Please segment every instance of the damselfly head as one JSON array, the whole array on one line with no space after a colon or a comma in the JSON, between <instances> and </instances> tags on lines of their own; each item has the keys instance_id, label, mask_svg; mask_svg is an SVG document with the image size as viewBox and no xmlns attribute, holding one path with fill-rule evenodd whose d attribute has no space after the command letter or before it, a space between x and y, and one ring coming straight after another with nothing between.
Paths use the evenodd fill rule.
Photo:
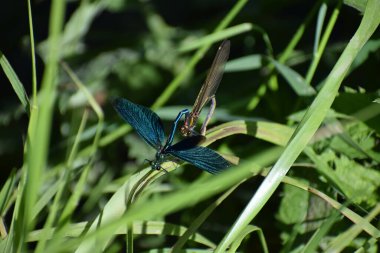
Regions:
<instances>
[{"instance_id":1,"label":"damselfly head","mask_svg":"<svg viewBox=\"0 0 380 253\"><path fill-rule=\"evenodd\" d=\"M159 150L156 154L155 156L155 160L151 161L149 161L150 165L153 170L160 170L162 169L161 164L165 161L165 157L166 157L164 153L163 154L163 150Z\"/></svg>"},{"instance_id":2,"label":"damselfly head","mask_svg":"<svg viewBox=\"0 0 380 253\"><path fill-rule=\"evenodd\" d=\"M169 172L166 169L161 166L162 163L165 158L165 156L166 155L162 154L157 155L158 153L156 155L156 160L150 161L149 160L151 168L154 170L160 171L161 170L165 172L166 175Z\"/></svg>"},{"instance_id":3,"label":"damselfly head","mask_svg":"<svg viewBox=\"0 0 380 253\"><path fill-rule=\"evenodd\" d=\"M161 169L161 165L160 161L156 159L157 160L152 160L146 159L143 161L150 163L148 164L152 167L150 168L154 170L159 170Z\"/></svg>"},{"instance_id":4,"label":"damselfly head","mask_svg":"<svg viewBox=\"0 0 380 253\"><path fill-rule=\"evenodd\" d=\"M160 161L156 160L152 161L150 161L150 165L153 170L160 170L161 168L161 166Z\"/></svg>"}]
</instances>

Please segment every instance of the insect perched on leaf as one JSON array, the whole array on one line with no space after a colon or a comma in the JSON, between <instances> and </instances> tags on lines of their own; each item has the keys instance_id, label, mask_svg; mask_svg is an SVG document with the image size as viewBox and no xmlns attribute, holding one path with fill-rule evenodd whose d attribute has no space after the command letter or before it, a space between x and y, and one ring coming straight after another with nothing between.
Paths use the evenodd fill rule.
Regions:
<instances>
[{"instance_id":1,"label":"insect perched on leaf","mask_svg":"<svg viewBox=\"0 0 380 253\"><path fill-rule=\"evenodd\" d=\"M178 123L182 116L188 113L187 109L181 111L176 118L173 124L173 128L165 142L165 135L162 123L158 115L149 109L143 106L135 104L126 99L120 98L113 101L114 108L125 121L129 123L148 144L156 149L155 159L149 162L153 170L158 170L162 169L161 164L171 156L190 163L199 168L213 174L217 173L229 167L231 165L224 158L214 151L206 147L196 146L203 141L205 137L201 135L195 135L186 138L173 145L172 144L174 136Z\"/></svg>"},{"instance_id":2,"label":"insect perched on leaf","mask_svg":"<svg viewBox=\"0 0 380 253\"><path fill-rule=\"evenodd\" d=\"M193 106L192 111L185 116L185 120L183 125L181 128L181 132L183 136L188 136L197 135L194 129L196 125L199 116L203 107L211 100L210 108L205 120L201 127L200 134L205 136L206 129L209 122L216 107L216 103L215 94L217 90L223 75L225 64L228 58L230 50L230 41L225 39L219 47L210 69Z\"/></svg>"}]
</instances>

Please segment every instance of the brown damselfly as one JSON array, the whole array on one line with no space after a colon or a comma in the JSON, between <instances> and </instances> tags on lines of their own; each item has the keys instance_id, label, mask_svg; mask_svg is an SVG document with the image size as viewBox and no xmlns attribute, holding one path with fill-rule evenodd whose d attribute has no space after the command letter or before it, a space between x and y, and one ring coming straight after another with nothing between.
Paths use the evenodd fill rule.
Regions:
<instances>
[{"instance_id":1,"label":"brown damselfly","mask_svg":"<svg viewBox=\"0 0 380 253\"><path fill-rule=\"evenodd\" d=\"M200 132L201 135L205 135L206 129L209 122L212 116L216 106L216 102L215 95L223 75L225 65L227 60L229 56L230 48L230 41L225 39L219 47L210 69L193 106L192 111L186 115L185 119L184 124L181 128L181 132L183 136L190 136L197 135L197 133L194 129L202 109L207 103L211 102L209 110L205 120L202 125Z\"/></svg>"}]
</instances>

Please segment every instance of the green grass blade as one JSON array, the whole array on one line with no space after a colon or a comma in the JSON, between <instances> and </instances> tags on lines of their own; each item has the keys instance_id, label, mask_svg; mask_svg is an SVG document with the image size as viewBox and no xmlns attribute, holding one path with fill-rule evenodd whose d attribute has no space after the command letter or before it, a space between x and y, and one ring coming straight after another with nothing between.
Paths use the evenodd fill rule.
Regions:
<instances>
[{"instance_id":1,"label":"green grass blade","mask_svg":"<svg viewBox=\"0 0 380 253\"><path fill-rule=\"evenodd\" d=\"M269 253L266 241L262 229L256 226L250 225L248 225L241 233L236 239L231 246L231 247L228 252L228 253L232 253L236 252L238 248L246 236L254 232L257 232L258 236L259 236L260 242L262 246L263 250L264 253Z\"/></svg>"},{"instance_id":2,"label":"green grass blade","mask_svg":"<svg viewBox=\"0 0 380 253\"><path fill-rule=\"evenodd\" d=\"M319 10L317 20L315 37L314 39L313 54L316 54L318 50L319 46L321 33L323 28L324 21L326 16L327 8L327 4L323 2Z\"/></svg>"},{"instance_id":3,"label":"green grass blade","mask_svg":"<svg viewBox=\"0 0 380 253\"><path fill-rule=\"evenodd\" d=\"M55 221L59 211L61 198L64 192L65 183L67 178L67 172L61 174L57 181L58 186L58 190L54 197L53 203L50 205L48 216L45 222L44 227L43 234L42 238L38 243L35 250L36 253L45 252L45 248L47 240L48 236L49 237L48 233L53 225Z\"/></svg>"},{"instance_id":4,"label":"green grass blade","mask_svg":"<svg viewBox=\"0 0 380 253\"><path fill-rule=\"evenodd\" d=\"M3 217L5 217L7 210L11 204L12 202L12 196L14 196L16 192L16 175L15 171L12 171L10 175L6 181L3 185L0 192L0 237L2 240L6 240L10 241L12 240L9 240L7 228L6 223L4 223L4 221Z\"/></svg>"},{"instance_id":5,"label":"green grass blade","mask_svg":"<svg viewBox=\"0 0 380 253\"><path fill-rule=\"evenodd\" d=\"M306 81L302 76L292 69L283 64L280 63L272 59L271 60L271 61L274 65L278 71L287 81L291 87L295 92L298 96L310 96L315 94L315 90Z\"/></svg>"},{"instance_id":6,"label":"green grass blade","mask_svg":"<svg viewBox=\"0 0 380 253\"><path fill-rule=\"evenodd\" d=\"M144 234L149 235L159 235L182 236L188 230L184 226L180 226L173 224L167 223L160 221L138 221L133 223L133 230L135 234L140 235ZM216 245L208 239L198 233L194 233L190 238L191 241L199 243L210 248L214 248Z\"/></svg>"},{"instance_id":7,"label":"green grass blade","mask_svg":"<svg viewBox=\"0 0 380 253\"><path fill-rule=\"evenodd\" d=\"M33 219L34 218L37 218L38 216L45 207L46 209L46 207L52 199L53 199L57 192L61 183L61 182L57 180L58 181L49 186L48 190L44 191L44 193L40 195L38 200L35 204L32 214Z\"/></svg>"},{"instance_id":8,"label":"green grass blade","mask_svg":"<svg viewBox=\"0 0 380 253\"><path fill-rule=\"evenodd\" d=\"M9 205L10 200L12 195L14 194L16 186L16 174L13 170L10 175L6 181L3 185L0 192L0 216L4 216L6 210Z\"/></svg>"},{"instance_id":9,"label":"green grass blade","mask_svg":"<svg viewBox=\"0 0 380 253\"><path fill-rule=\"evenodd\" d=\"M245 71L254 70L258 69L262 67L262 55L256 54L252 55L250 55L238 58L231 60L228 61L225 67L225 72L234 72Z\"/></svg>"},{"instance_id":10,"label":"green grass blade","mask_svg":"<svg viewBox=\"0 0 380 253\"><path fill-rule=\"evenodd\" d=\"M180 45L178 51L182 53L197 49L205 45L209 45L222 40L225 39L247 32L251 31L253 28L252 24L248 23L244 23L234 26L230 27L203 37L199 39L190 41L186 41Z\"/></svg>"},{"instance_id":11,"label":"green grass blade","mask_svg":"<svg viewBox=\"0 0 380 253\"><path fill-rule=\"evenodd\" d=\"M96 152L99 142L100 137L102 132L104 121L104 115L102 110L92 95L85 86L74 73L70 69L67 64L63 63L62 65L78 87L81 92L84 93L92 108L96 114L98 118L97 128L94 139L92 145L92 149L91 156ZM60 218L60 221L67 220L68 218L76 208L84 189L87 176L92 165L93 161L93 156L89 163L85 167L82 173L74 191L74 194L72 195L64 209ZM70 167L73 162L77 152L73 148L74 153L69 157L68 166ZM78 135L80 135L82 131L78 131ZM77 139L80 140L79 136Z\"/></svg>"},{"instance_id":12,"label":"green grass blade","mask_svg":"<svg viewBox=\"0 0 380 253\"><path fill-rule=\"evenodd\" d=\"M365 10L367 4L367 0L343 0L344 4L352 7L359 11L359 12L363 13Z\"/></svg>"},{"instance_id":13,"label":"green grass blade","mask_svg":"<svg viewBox=\"0 0 380 253\"><path fill-rule=\"evenodd\" d=\"M361 226L355 224L352 226L347 230L340 234L332 240L329 243L329 245L325 250L326 253L341 252L345 249L344 248L348 247L351 242L363 231ZM373 210L369 213L365 219L369 222L374 219L379 215L380 211L380 204L377 204Z\"/></svg>"},{"instance_id":14,"label":"green grass blade","mask_svg":"<svg viewBox=\"0 0 380 253\"><path fill-rule=\"evenodd\" d=\"M29 230L34 228L35 222L32 217L32 212L38 196L43 177L48 155L48 146L50 139L51 126L54 103L56 94L55 85L58 63L60 33L62 28L64 12L65 12L65 2L56 0L52 2L49 29L49 53L40 91L38 96L39 110L32 110L30 125L28 132L26 159L27 169L26 184L22 194L22 204L23 208L21 209L17 219L18 225L18 232L20 235L20 240L17 244L18 251L22 249L24 240Z\"/></svg>"},{"instance_id":15,"label":"green grass blade","mask_svg":"<svg viewBox=\"0 0 380 253\"><path fill-rule=\"evenodd\" d=\"M17 75L6 58L4 54L0 51L0 64L4 72L11 84L23 107L26 112L29 113L29 100L23 85L19 79Z\"/></svg>"},{"instance_id":16,"label":"green grass blade","mask_svg":"<svg viewBox=\"0 0 380 253\"><path fill-rule=\"evenodd\" d=\"M212 128L207 131L207 140L202 144L207 145L220 139L236 134L246 134L268 142L281 146L285 146L288 142L294 131L294 129L285 125L280 124L271 122L260 121L254 122L245 121L241 120L231 121Z\"/></svg>"},{"instance_id":17,"label":"green grass blade","mask_svg":"<svg viewBox=\"0 0 380 253\"><path fill-rule=\"evenodd\" d=\"M302 253L311 253L316 252L321 241L328 233L331 229L334 224L340 219L340 213L336 211L331 214L329 218L325 220L323 224L318 228L302 250Z\"/></svg>"},{"instance_id":18,"label":"green grass blade","mask_svg":"<svg viewBox=\"0 0 380 253\"><path fill-rule=\"evenodd\" d=\"M314 51L313 56L313 60L309 68L305 79L308 84L311 84L312 78L314 75L317 67L321 59L321 57L324 51L327 44L329 38L330 38L333 28L334 27L340 12L341 5L341 1L339 1L332 14L321 41L319 43L319 34L321 27L317 28L318 33L316 37L316 41L318 38L318 42L314 45L317 47Z\"/></svg>"},{"instance_id":19,"label":"green grass blade","mask_svg":"<svg viewBox=\"0 0 380 253\"><path fill-rule=\"evenodd\" d=\"M37 105L37 78L36 63L35 46L34 39L33 22L31 5L30 0L28 0L28 19L30 35L31 58L32 64L32 90L33 94L32 96L34 105Z\"/></svg>"}]
</instances>

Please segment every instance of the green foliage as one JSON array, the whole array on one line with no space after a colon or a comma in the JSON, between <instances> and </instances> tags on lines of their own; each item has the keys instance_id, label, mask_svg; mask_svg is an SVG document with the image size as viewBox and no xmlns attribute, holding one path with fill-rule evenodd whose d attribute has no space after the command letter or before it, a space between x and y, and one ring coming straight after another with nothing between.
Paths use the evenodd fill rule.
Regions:
<instances>
[{"instance_id":1,"label":"green foliage","mask_svg":"<svg viewBox=\"0 0 380 253\"><path fill-rule=\"evenodd\" d=\"M303 77L293 70L284 65L279 63L275 61L272 61L277 70L279 71L287 81L298 96L310 96L315 94L315 90L303 79Z\"/></svg>"},{"instance_id":2,"label":"green foliage","mask_svg":"<svg viewBox=\"0 0 380 253\"><path fill-rule=\"evenodd\" d=\"M283 195L284 195L282 199L277 218L278 219L285 224L291 224L300 223L306 220L307 213L309 200L309 196L308 192L306 192L291 186L286 185L284 186Z\"/></svg>"},{"instance_id":3,"label":"green foliage","mask_svg":"<svg viewBox=\"0 0 380 253\"><path fill-rule=\"evenodd\" d=\"M0 64L12 95L1 94L3 107L0 113L0 161L4 169L0 193L0 252L268 252L377 252L380 231L373 221L380 214L380 150L380 113L378 79L379 47L380 0L333 2L317 1L314 6L300 5L296 8L290 2L250 4L245 0L226 3L212 1L165 4L161 1L122 1L118 0L68 1L52 0L50 12L40 10L40 2L28 2L28 14L30 45L25 46L23 37L10 37L21 53L31 52L31 63L21 70L17 67L22 59L14 59L6 47L0 49ZM217 108L202 144L218 151L233 164L232 168L218 175L209 175L179 161L169 160L162 165L168 173L151 170L145 159L152 159L154 151L143 142L133 130L119 119L110 104L113 97L125 97L136 103L149 106L159 114L168 130L177 112L193 103L217 46L224 39L232 40L231 55L217 95ZM356 19L343 36L339 29ZM47 29L40 20L50 20ZM203 122L207 108L198 119ZM4 38L14 33L3 31ZM42 39L40 31L46 32L47 37ZM30 74L31 81L23 79Z\"/></svg>"}]
</instances>

